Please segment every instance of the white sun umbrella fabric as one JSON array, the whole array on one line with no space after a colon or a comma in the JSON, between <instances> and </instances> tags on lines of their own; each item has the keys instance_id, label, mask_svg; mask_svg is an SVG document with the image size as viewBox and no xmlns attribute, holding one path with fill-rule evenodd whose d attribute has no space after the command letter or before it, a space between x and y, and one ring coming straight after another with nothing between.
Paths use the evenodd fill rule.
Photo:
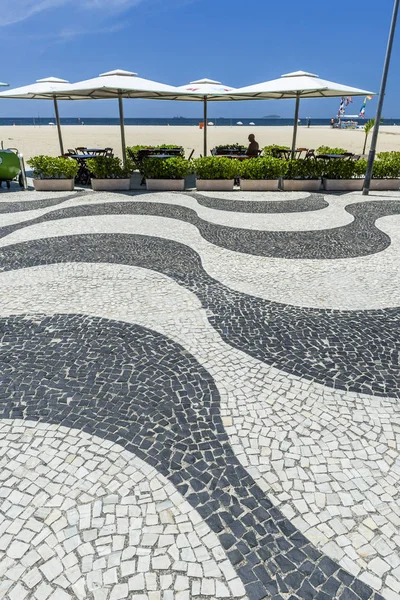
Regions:
<instances>
[{"instance_id":1,"label":"white sun umbrella fabric","mask_svg":"<svg viewBox=\"0 0 400 600\"><path fill-rule=\"evenodd\" d=\"M207 112L208 110L208 101L224 101L231 100L231 93L235 93L235 88L222 84L221 82L206 78L194 81L193 81L176 89L185 94L178 99L188 101L203 101L204 111L203 122L204 144L203 151L205 157L207 154L207 142L208 120Z\"/></svg>"},{"instance_id":2,"label":"white sun umbrella fabric","mask_svg":"<svg viewBox=\"0 0 400 600\"><path fill-rule=\"evenodd\" d=\"M33 84L12 89L0 93L0 98L25 99L53 99L58 135L60 149L60 153L64 154L63 142L62 137L57 98L61 98L61 93L71 84L66 80L53 77L46 77L48 78L39 79Z\"/></svg>"},{"instance_id":3,"label":"white sun umbrella fabric","mask_svg":"<svg viewBox=\"0 0 400 600\"><path fill-rule=\"evenodd\" d=\"M119 110L121 134L122 157L125 162L126 150L123 107L123 98L160 99L167 99L172 100L179 99L180 92L173 86L138 77L137 73L117 69L112 71L101 74L97 77L90 79L81 81L71 85L63 92L63 99L73 100L94 99L118 99L119 103Z\"/></svg>"},{"instance_id":4,"label":"white sun umbrella fabric","mask_svg":"<svg viewBox=\"0 0 400 600\"><path fill-rule=\"evenodd\" d=\"M296 72L285 74L279 78L250 86L239 88L236 91L235 99L249 100L260 99L296 99L296 103L292 147L292 154L296 147L297 130L300 101L301 98L313 98L351 96L358 96L375 95L373 92L349 86L322 79L317 75L303 71L296 71Z\"/></svg>"},{"instance_id":5,"label":"white sun umbrella fabric","mask_svg":"<svg viewBox=\"0 0 400 600\"><path fill-rule=\"evenodd\" d=\"M1 82L0 81L0 86L7 87L9 84Z\"/></svg>"}]
</instances>

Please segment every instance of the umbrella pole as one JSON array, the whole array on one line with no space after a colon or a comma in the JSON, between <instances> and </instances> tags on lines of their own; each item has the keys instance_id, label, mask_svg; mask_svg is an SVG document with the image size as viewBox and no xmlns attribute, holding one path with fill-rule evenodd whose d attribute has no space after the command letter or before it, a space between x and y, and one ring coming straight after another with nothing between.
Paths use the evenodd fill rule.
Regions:
<instances>
[{"instance_id":1,"label":"umbrella pole","mask_svg":"<svg viewBox=\"0 0 400 600\"><path fill-rule=\"evenodd\" d=\"M386 86L390 63L393 43L396 26L400 0L395 0L393 11L391 24L386 53L383 71L380 91L377 109L370 148L366 172L363 187L363 195L368 195L369 193L376 151L380 123L384 101Z\"/></svg>"},{"instance_id":2,"label":"umbrella pole","mask_svg":"<svg viewBox=\"0 0 400 600\"><path fill-rule=\"evenodd\" d=\"M62 136L60 120L58 107L57 98L54 96L53 98L54 106L58 135L60 150L61 155L65 154L64 153L63 143Z\"/></svg>"},{"instance_id":3,"label":"umbrella pole","mask_svg":"<svg viewBox=\"0 0 400 600\"><path fill-rule=\"evenodd\" d=\"M126 150L125 133L124 122L123 101L122 96L120 93L118 98L119 106L120 126L121 134L121 138L122 158L123 164L125 167L126 163Z\"/></svg>"},{"instance_id":4,"label":"umbrella pole","mask_svg":"<svg viewBox=\"0 0 400 600\"><path fill-rule=\"evenodd\" d=\"M295 114L293 135L291 153L291 159L293 159L295 154L297 138L298 121L299 115L300 99L300 95L297 91L296 97Z\"/></svg>"},{"instance_id":5,"label":"umbrella pole","mask_svg":"<svg viewBox=\"0 0 400 600\"><path fill-rule=\"evenodd\" d=\"M207 156L207 121L208 117L207 112L207 98L205 95L204 100L204 148L203 150L204 156Z\"/></svg>"}]
</instances>

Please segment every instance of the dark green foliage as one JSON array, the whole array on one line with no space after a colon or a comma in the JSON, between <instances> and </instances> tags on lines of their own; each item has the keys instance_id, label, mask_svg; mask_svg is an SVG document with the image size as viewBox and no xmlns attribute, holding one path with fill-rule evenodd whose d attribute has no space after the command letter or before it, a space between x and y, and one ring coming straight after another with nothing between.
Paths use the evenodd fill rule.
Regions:
<instances>
[{"instance_id":1,"label":"dark green foliage","mask_svg":"<svg viewBox=\"0 0 400 600\"><path fill-rule=\"evenodd\" d=\"M272 144L274 145L270 145L263 148L263 156L274 156L274 150L290 150L290 147L281 145L276 145Z\"/></svg>"},{"instance_id":2,"label":"dark green foliage","mask_svg":"<svg viewBox=\"0 0 400 600\"><path fill-rule=\"evenodd\" d=\"M125 166L123 166L121 159L117 157L104 157L100 156L87 160L86 163L88 168L93 177L97 179L120 179L129 178L134 169L132 161L128 159Z\"/></svg>"},{"instance_id":3,"label":"dark green foliage","mask_svg":"<svg viewBox=\"0 0 400 600\"><path fill-rule=\"evenodd\" d=\"M331 147L322 145L318 149L317 147L316 153L317 155L326 154L344 154L348 152L346 149L338 147Z\"/></svg>"},{"instance_id":4,"label":"dark green foliage","mask_svg":"<svg viewBox=\"0 0 400 600\"><path fill-rule=\"evenodd\" d=\"M79 169L79 165L75 160L67 158L60 158L42 155L33 157L26 162L33 168L33 175L35 179L74 179Z\"/></svg>"},{"instance_id":5,"label":"dark green foliage","mask_svg":"<svg viewBox=\"0 0 400 600\"><path fill-rule=\"evenodd\" d=\"M378 154L374 164L372 177L378 179L393 178L391 179L400 178L400 152L383 152Z\"/></svg>"},{"instance_id":6,"label":"dark green foliage","mask_svg":"<svg viewBox=\"0 0 400 600\"><path fill-rule=\"evenodd\" d=\"M284 176L287 179L319 179L322 177L324 170L324 162L313 159L294 159L292 160L284 161L286 164L286 172Z\"/></svg>"},{"instance_id":7,"label":"dark green foliage","mask_svg":"<svg viewBox=\"0 0 400 600\"><path fill-rule=\"evenodd\" d=\"M267 156L266 157L254 158L242 161L240 167L240 175L242 179L254 180L277 179L285 175L287 168L287 162L280 159Z\"/></svg>"},{"instance_id":8,"label":"dark green foliage","mask_svg":"<svg viewBox=\"0 0 400 600\"><path fill-rule=\"evenodd\" d=\"M166 159L158 159L150 157L144 160L141 167L141 171L146 179L183 179L191 172L193 168L190 162L181 157L173 157Z\"/></svg>"},{"instance_id":9,"label":"dark green foliage","mask_svg":"<svg viewBox=\"0 0 400 600\"><path fill-rule=\"evenodd\" d=\"M333 159L335 160L319 161L323 168L323 177L327 179L350 179L364 176L366 168L366 160L360 160L356 161L345 159Z\"/></svg>"},{"instance_id":10,"label":"dark green foliage","mask_svg":"<svg viewBox=\"0 0 400 600\"><path fill-rule=\"evenodd\" d=\"M217 179L222 180L228 180L233 179L239 175L240 171L240 162L234 159L220 157L211 156L195 159L193 162L195 173L198 179L213 180Z\"/></svg>"}]
</instances>

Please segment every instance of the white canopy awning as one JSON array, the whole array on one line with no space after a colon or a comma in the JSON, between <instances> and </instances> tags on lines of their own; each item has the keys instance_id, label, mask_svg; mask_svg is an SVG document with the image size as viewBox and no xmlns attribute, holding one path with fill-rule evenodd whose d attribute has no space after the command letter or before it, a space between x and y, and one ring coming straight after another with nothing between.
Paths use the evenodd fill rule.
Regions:
<instances>
[{"instance_id":1,"label":"white canopy awning","mask_svg":"<svg viewBox=\"0 0 400 600\"><path fill-rule=\"evenodd\" d=\"M27 99L47 99L47 100L53 96L60 97L62 91L71 85L67 80L51 77L46 77L48 78L41 79L32 84L0 92L0 98Z\"/></svg>"},{"instance_id":2,"label":"white canopy awning","mask_svg":"<svg viewBox=\"0 0 400 600\"><path fill-rule=\"evenodd\" d=\"M218 81L206 78L194 81L193 81L185 85L179 86L176 89L185 95L178 98L179 100L190 101L202 100L206 97L208 101L227 101L231 100L231 93L235 93L236 89L230 86L227 86Z\"/></svg>"},{"instance_id":3,"label":"white canopy awning","mask_svg":"<svg viewBox=\"0 0 400 600\"><path fill-rule=\"evenodd\" d=\"M101 74L97 77L91 79L85 80L69 85L60 98L71 100L93 99L130 98L157 99L167 98L172 100L179 95L179 91L173 86L138 77L137 73L118 69Z\"/></svg>"},{"instance_id":4,"label":"white canopy awning","mask_svg":"<svg viewBox=\"0 0 400 600\"><path fill-rule=\"evenodd\" d=\"M47 100L52 98L53 100L56 119L60 150L62 155L64 152L57 100L65 88L71 85L67 80L52 77L48 77L36 81L34 84L8 90L0 93L0 98L21 99L43 99Z\"/></svg>"},{"instance_id":5,"label":"white canopy awning","mask_svg":"<svg viewBox=\"0 0 400 600\"><path fill-rule=\"evenodd\" d=\"M300 96L302 98L312 98L350 96L374 95L374 93L366 90L340 84L319 78L318 75L301 71L285 74L279 78L261 83L237 89L235 93L235 99L271 99L296 98Z\"/></svg>"}]
</instances>

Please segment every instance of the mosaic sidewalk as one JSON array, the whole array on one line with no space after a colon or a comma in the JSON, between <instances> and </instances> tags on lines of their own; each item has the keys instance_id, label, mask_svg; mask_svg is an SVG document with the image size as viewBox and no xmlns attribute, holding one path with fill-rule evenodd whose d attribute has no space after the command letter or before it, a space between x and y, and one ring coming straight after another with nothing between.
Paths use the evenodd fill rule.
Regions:
<instances>
[{"instance_id":1,"label":"mosaic sidewalk","mask_svg":"<svg viewBox=\"0 0 400 600\"><path fill-rule=\"evenodd\" d=\"M7 600L200 600L222 598L237 600L400 600L400 363L400 194L390 193L369 196L280 193L141 193L113 194L82 191L62 194L16 193L0 192L0 598Z\"/></svg>"}]
</instances>

